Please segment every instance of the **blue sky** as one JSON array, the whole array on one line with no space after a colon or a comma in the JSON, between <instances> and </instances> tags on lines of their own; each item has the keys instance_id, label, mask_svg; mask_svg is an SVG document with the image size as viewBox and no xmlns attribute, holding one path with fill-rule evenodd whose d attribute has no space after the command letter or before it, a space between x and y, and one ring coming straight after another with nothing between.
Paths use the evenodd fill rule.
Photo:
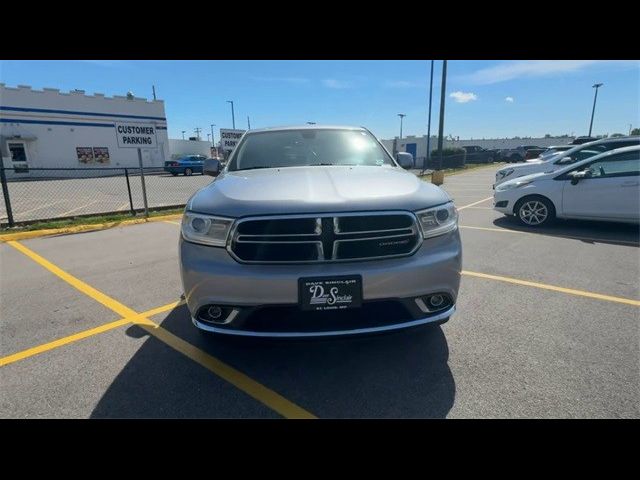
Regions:
<instances>
[{"instance_id":1,"label":"blue sky","mask_svg":"<svg viewBox=\"0 0 640 480\"><path fill-rule=\"evenodd\" d=\"M220 127L231 128L230 106L225 100L235 100L236 127L246 128L249 115L252 128L313 122L367 126L379 137L390 138L399 133L399 113L405 113L403 135L426 135L430 61L119 61L115 60L75 61L13 61L0 62L0 81L9 86L24 84L37 88L50 87L67 91L75 88L112 95L122 95L130 90L137 96L151 98L151 85L155 84L158 97L165 101L170 138L180 138L182 129L192 136L196 127L203 129L205 140L211 122ZM446 114L444 133L465 138L484 138L573 133L583 135L588 132L593 96L593 83L605 83L599 92L594 125L594 134L628 133L629 123L638 128L640 121L640 61L474 61L454 60L448 62ZM441 61L436 61L431 131L437 134L440 91Z\"/></svg>"}]
</instances>

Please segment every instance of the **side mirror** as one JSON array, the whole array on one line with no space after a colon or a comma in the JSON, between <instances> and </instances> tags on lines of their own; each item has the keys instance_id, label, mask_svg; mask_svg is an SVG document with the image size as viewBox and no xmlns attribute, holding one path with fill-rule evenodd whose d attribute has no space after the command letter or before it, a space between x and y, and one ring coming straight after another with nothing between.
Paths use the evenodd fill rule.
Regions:
<instances>
[{"instance_id":1,"label":"side mirror","mask_svg":"<svg viewBox=\"0 0 640 480\"><path fill-rule=\"evenodd\" d=\"M582 170L584 171L575 171L571 172L568 174L571 179L571 184L574 185L578 184L579 181L583 179L587 178L591 176L591 172L587 170Z\"/></svg>"},{"instance_id":2,"label":"side mirror","mask_svg":"<svg viewBox=\"0 0 640 480\"><path fill-rule=\"evenodd\" d=\"M212 176L218 176L221 170L221 165L219 160L215 159L204 159L203 173Z\"/></svg>"},{"instance_id":3,"label":"side mirror","mask_svg":"<svg viewBox=\"0 0 640 480\"><path fill-rule=\"evenodd\" d=\"M414 164L413 156L411 153L403 152L398 152L396 155L396 159L399 165L404 169L409 169L413 168Z\"/></svg>"}]
</instances>

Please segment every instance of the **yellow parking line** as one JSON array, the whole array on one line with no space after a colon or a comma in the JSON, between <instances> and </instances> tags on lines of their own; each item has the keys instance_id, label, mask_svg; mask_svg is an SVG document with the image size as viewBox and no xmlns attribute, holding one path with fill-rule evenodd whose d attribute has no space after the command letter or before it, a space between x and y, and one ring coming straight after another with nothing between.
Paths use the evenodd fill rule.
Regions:
<instances>
[{"instance_id":1,"label":"yellow parking line","mask_svg":"<svg viewBox=\"0 0 640 480\"><path fill-rule=\"evenodd\" d=\"M591 298L636 306L640 306L640 301L626 298L606 295L580 290L566 288L547 284L523 280L507 277L463 270L461 273L464 275L486 279L488 279L510 283L520 285L527 286L569 294Z\"/></svg>"},{"instance_id":2,"label":"yellow parking line","mask_svg":"<svg viewBox=\"0 0 640 480\"><path fill-rule=\"evenodd\" d=\"M541 232L537 233L518 230L513 230L502 228L481 227L460 225L461 228L503 233L507 233L531 235L546 235L551 237L572 239L596 242L606 242L616 244L639 246L638 242L610 239L597 238L578 236L561 235L545 232ZM476 209L480 207L472 207Z\"/></svg>"},{"instance_id":3,"label":"yellow parking line","mask_svg":"<svg viewBox=\"0 0 640 480\"><path fill-rule=\"evenodd\" d=\"M286 418L316 418L314 415L237 370L180 338L121 303L66 272L23 245L15 241L6 242L75 288L124 317L135 317L138 324L153 336L225 380L250 396Z\"/></svg>"},{"instance_id":4,"label":"yellow parking line","mask_svg":"<svg viewBox=\"0 0 640 480\"><path fill-rule=\"evenodd\" d=\"M286 418L295 419L315 419L315 416L287 399L244 374L184 340L158 325L152 326L142 325L142 328L158 339L231 384Z\"/></svg>"},{"instance_id":5,"label":"yellow parking line","mask_svg":"<svg viewBox=\"0 0 640 480\"><path fill-rule=\"evenodd\" d=\"M84 282L66 272L28 248L16 241L10 241L6 243L16 249L78 290L87 295L108 308L112 310L124 318L137 316L137 312L97 290Z\"/></svg>"},{"instance_id":6,"label":"yellow parking line","mask_svg":"<svg viewBox=\"0 0 640 480\"><path fill-rule=\"evenodd\" d=\"M86 338L100 334L130 323L142 324L150 321L145 318L174 308L179 305L185 303L182 301L168 304L142 313L134 317L125 318L105 324L43 344L0 358L0 367L37 355Z\"/></svg>"},{"instance_id":7,"label":"yellow parking line","mask_svg":"<svg viewBox=\"0 0 640 480\"><path fill-rule=\"evenodd\" d=\"M7 365L44 352L49 351L62 346L108 331L131 322L127 319L123 319L105 324L98 327L87 330L50 342L34 347L0 358L0 367Z\"/></svg>"},{"instance_id":8,"label":"yellow parking line","mask_svg":"<svg viewBox=\"0 0 640 480\"><path fill-rule=\"evenodd\" d=\"M457 208L458 211L477 205L486 201L489 200L493 199L493 195L482 200Z\"/></svg>"}]
</instances>

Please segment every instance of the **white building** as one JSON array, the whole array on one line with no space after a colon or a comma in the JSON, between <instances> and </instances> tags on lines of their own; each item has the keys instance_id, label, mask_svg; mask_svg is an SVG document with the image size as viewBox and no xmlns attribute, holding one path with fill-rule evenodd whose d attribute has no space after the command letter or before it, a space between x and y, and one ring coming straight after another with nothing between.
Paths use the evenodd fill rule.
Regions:
<instances>
[{"instance_id":1,"label":"white building","mask_svg":"<svg viewBox=\"0 0 640 480\"><path fill-rule=\"evenodd\" d=\"M151 101L131 95L108 97L99 93L88 95L82 90L75 90L67 93L51 88L36 90L22 84L13 89L0 82L0 150L5 168L14 167L18 171L7 170L7 177L24 177L47 176L52 172L37 171L38 168L78 168L87 169L99 167L139 167L137 148L119 148L116 132L116 122L146 126L152 126L157 146L153 148L141 148L144 167L163 167L165 159L170 159L164 103L161 99Z\"/></svg>"}]
</instances>

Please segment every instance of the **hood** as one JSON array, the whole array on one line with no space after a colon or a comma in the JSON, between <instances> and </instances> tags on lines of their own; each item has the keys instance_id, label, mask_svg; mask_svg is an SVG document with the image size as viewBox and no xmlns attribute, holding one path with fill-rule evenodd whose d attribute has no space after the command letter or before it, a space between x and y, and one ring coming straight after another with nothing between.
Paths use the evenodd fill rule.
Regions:
<instances>
[{"instance_id":1,"label":"hood","mask_svg":"<svg viewBox=\"0 0 640 480\"><path fill-rule=\"evenodd\" d=\"M536 160L529 160L523 163L517 163L509 164L505 165L499 169L499 171L504 170L510 169L519 170L524 169L529 167L546 163L546 161L542 160L534 159Z\"/></svg>"},{"instance_id":2,"label":"hood","mask_svg":"<svg viewBox=\"0 0 640 480\"><path fill-rule=\"evenodd\" d=\"M188 209L196 212L233 217L253 215L378 210L417 210L449 202L451 198L439 187L421 180L413 174L399 168L383 166L314 166L261 169L229 172L225 171L209 185L196 192L188 203Z\"/></svg>"},{"instance_id":3,"label":"hood","mask_svg":"<svg viewBox=\"0 0 640 480\"><path fill-rule=\"evenodd\" d=\"M501 183L498 187L503 188L508 184L511 184L519 182L527 181L537 179L541 177L547 177L550 175L545 172L539 172L517 177ZM552 172L555 174L556 172Z\"/></svg>"}]
</instances>

